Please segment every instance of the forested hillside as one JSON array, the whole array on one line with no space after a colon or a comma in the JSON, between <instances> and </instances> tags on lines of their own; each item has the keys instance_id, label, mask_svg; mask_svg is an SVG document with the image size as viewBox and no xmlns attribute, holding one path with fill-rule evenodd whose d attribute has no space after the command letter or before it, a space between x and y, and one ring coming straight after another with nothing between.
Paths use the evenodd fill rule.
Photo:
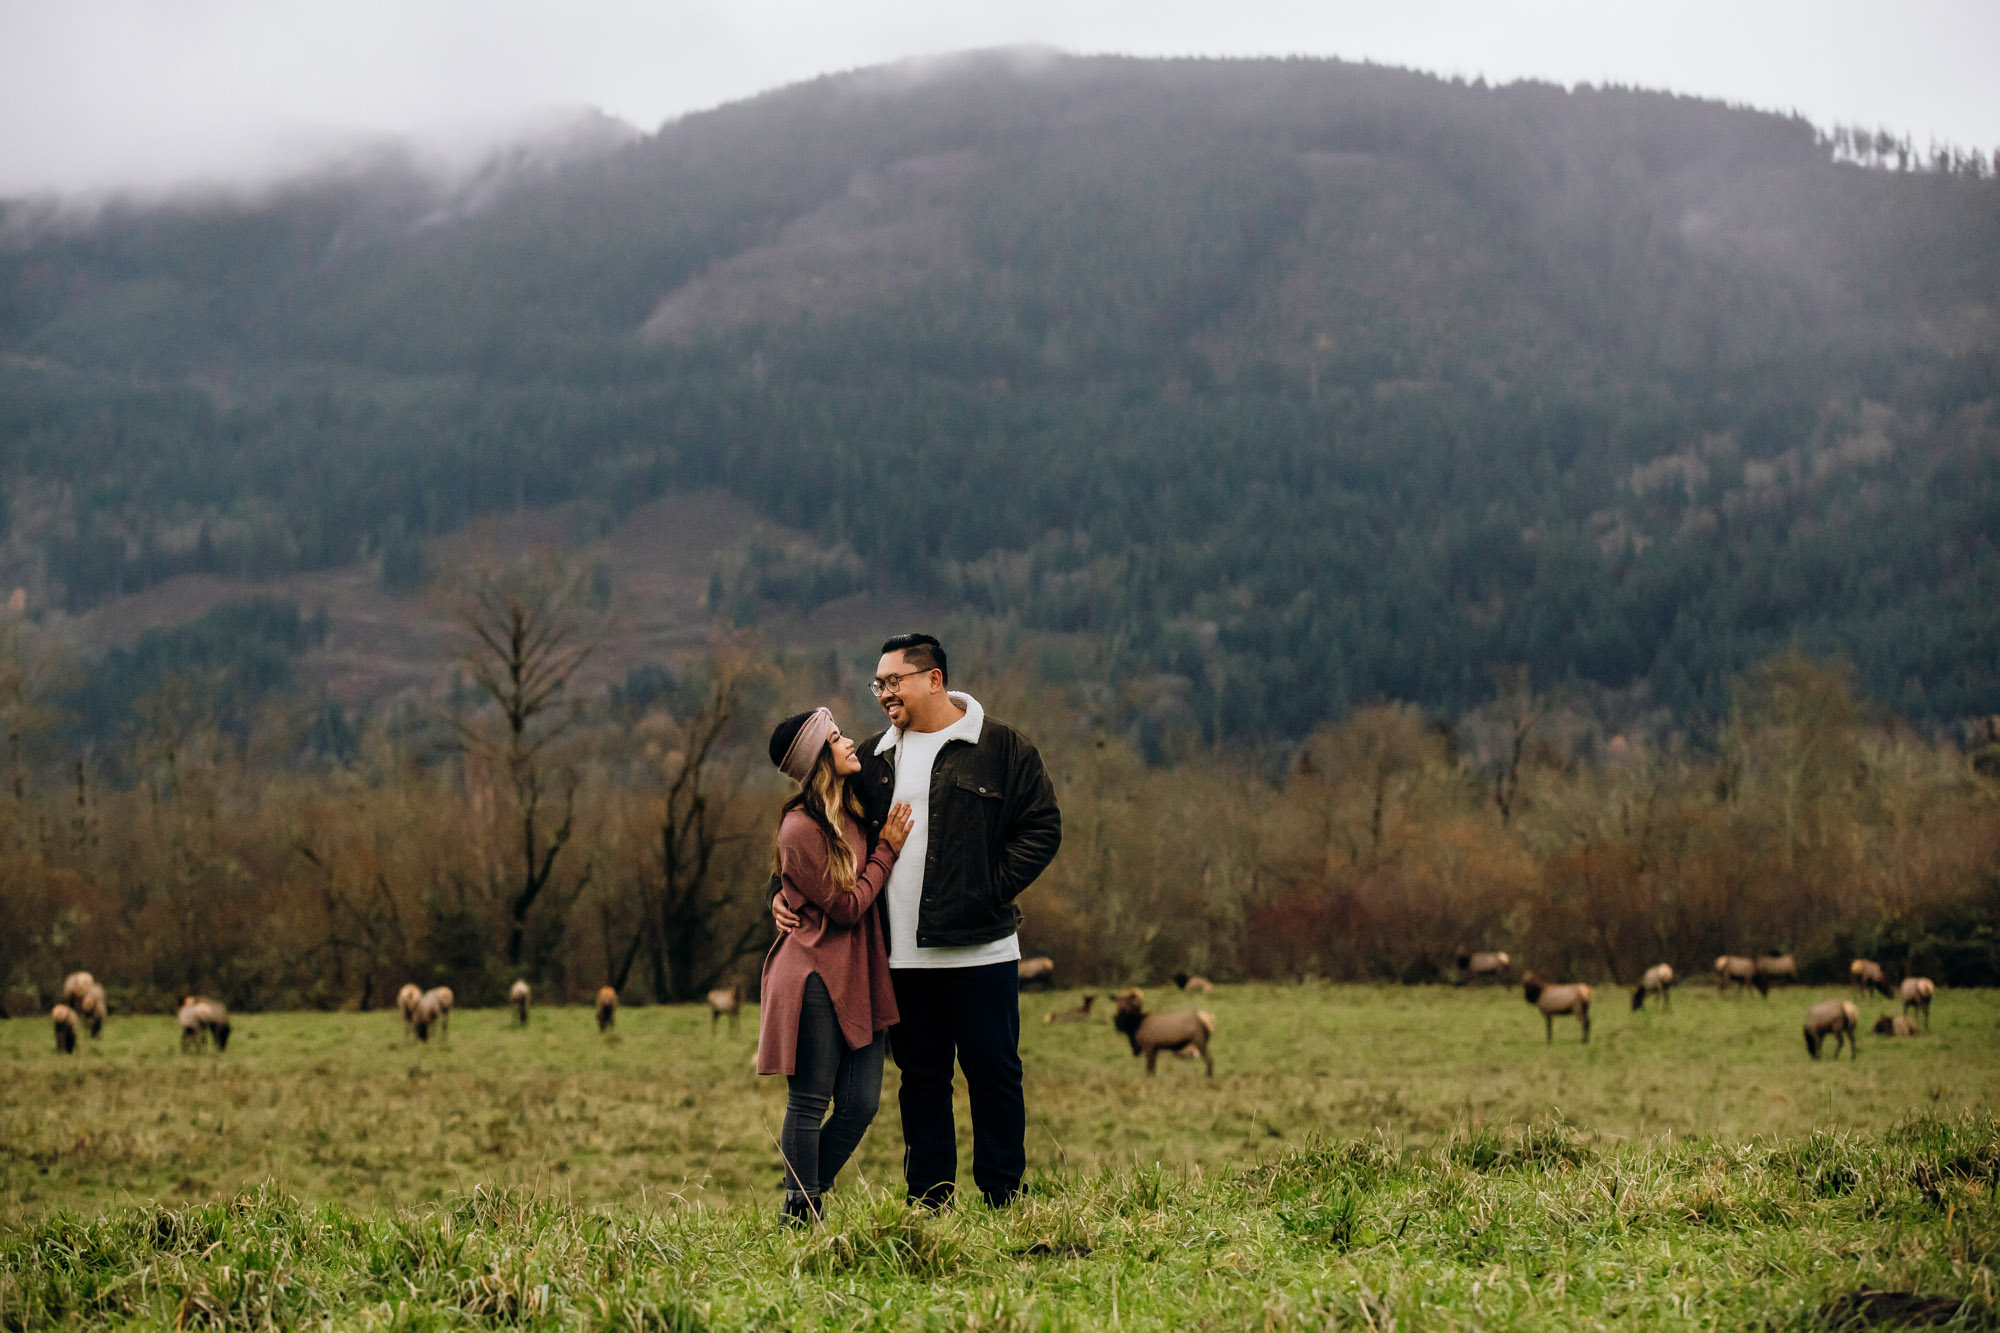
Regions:
<instances>
[{"instance_id":1,"label":"forested hillside","mask_svg":"<svg viewBox=\"0 0 2000 1333\"><path fill-rule=\"evenodd\" d=\"M399 593L425 578L424 544L485 512L584 500L616 517L665 492L721 487L823 543L820 564L771 574L754 591L804 610L863 579L1101 643L1091 667L1132 685L1137 728L1290 738L1378 697L1458 712L1491 696L1497 664L1663 706L1697 726L1722 710L1729 678L1787 644L1853 660L1864 692L1920 720L2000 712L2000 181L1979 161L1859 165L1801 121L1662 94L1472 85L1340 62L1170 62L994 56L820 80L681 121L636 142L594 132L445 183L391 160L244 199L74 209L21 200L0 214L0 416L6 579L34 612L81 609L185 571L275 575L374 559Z\"/></svg>"}]
</instances>

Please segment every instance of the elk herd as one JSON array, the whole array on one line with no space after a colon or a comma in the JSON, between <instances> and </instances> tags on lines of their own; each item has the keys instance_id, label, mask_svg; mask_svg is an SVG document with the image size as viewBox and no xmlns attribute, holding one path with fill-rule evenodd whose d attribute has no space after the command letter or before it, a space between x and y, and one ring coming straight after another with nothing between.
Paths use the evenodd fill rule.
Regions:
<instances>
[{"instance_id":1,"label":"elk herd","mask_svg":"<svg viewBox=\"0 0 2000 1333\"><path fill-rule=\"evenodd\" d=\"M1856 990L1873 990L1886 998L1901 998L1903 1015L1882 1015L1872 1027L1878 1035L1913 1036L1928 1029L1930 1003L1936 987L1928 977L1908 977L1892 988L1881 965L1871 960L1855 959L1849 967L1849 981ZM1713 971L1718 991L1741 993L1753 988L1768 1000L1771 988L1799 982L1797 960L1791 955L1768 950L1759 956L1723 955L1714 960ZM1561 1015L1578 1019L1582 1041L1589 1042L1592 987L1581 983L1551 984L1530 971L1522 978L1523 997L1545 1018L1545 1042L1553 1042L1554 1020ZM1827 1001L1811 1006L1804 1022L1805 1045L1812 1058L1820 1059L1826 1037L1834 1037L1836 1058L1844 1046L1855 1057L1854 1038L1860 1024L1859 1008L1853 1001ZM1457 957L1459 986L1482 981L1507 982L1512 968L1508 953L1461 950ZM1661 962L1646 969L1631 995L1631 1009L1638 1013L1651 1001L1658 1010L1667 1010L1678 976L1670 963ZM1074 1015L1050 1015L1050 1021L1069 1021Z\"/></svg>"},{"instance_id":2,"label":"elk herd","mask_svg":"<svg viewBox=\"0 0 2000 1333\"><path fill-rule=\"evenodd\" d=\"M1112 1026L1153 1074L1161 1051L1183 1059L1200 1059L1211 1078L1215 1067L1208 1047L1217 1025L1213 1014L1199 1008L1164 1014L1147 1012L1144 991L1132 987L1113 996ZM1880 963L1855 958L1847 971L1852 989L1902 1001L1901 1015L1882 1014L1872 1026L1879 1036L1911 1037L1928 1030L1935 985L1929 978L1911 975L1892 985ZM80 1029L97 1039L109 1012L105 990L88 971L76 971L65 978L58 1002L50 1010L58 1053L74 1054ZM1741 993L1753 988L1768 1000L1772 987L1798 983L1799 970L1794 956L1770 951L1758 956L1722 955L1713 962L1717 991ZM1524 998L1544 1018L1545 1042L1553 1043L1556 1017L1575 1017L1583 1043L1590 1040L1592 987L1582 983L1550 983L1531 970L1520 981ZM182 991L173 1004L183 1052L227 1049L232 1024L224 1004ZM1862 1014L1853 1000L1825 1000L1809 1007L1802 1027L1807 1052L1820 1060L1827 1038L1833 1038L1835 1059L1844 1048L1853 1059ZM402 986L395 1000L408 1037L421 1043L447 1035L455 996L448 985L424 990L412 983ZM1669 963L1647 967L1631 995L1631 1010L1669 1009L1672 989L1681 979ZM1513 962L1507 952L1459 952L1457 984L1509 981ZM741 983L706 993L712 1035L726 1016L734 1034L745 998ZM1046 957L1024 958L1017 964L1020 988L1054 986L1055 963ZM593 1000L599 1033L612 1031L619 1002L616 989L604 985ZM1043 1014L1045 1024L1091 1023L1096 995L1084 994L1076 1007ZM506 1003L517 1026L527 1026L533 990L525 980L514 981ZM1181 970L1171 977L1176 987L1196 996L1213 992L1210 980Z\"/></svg>"}]
</instances>

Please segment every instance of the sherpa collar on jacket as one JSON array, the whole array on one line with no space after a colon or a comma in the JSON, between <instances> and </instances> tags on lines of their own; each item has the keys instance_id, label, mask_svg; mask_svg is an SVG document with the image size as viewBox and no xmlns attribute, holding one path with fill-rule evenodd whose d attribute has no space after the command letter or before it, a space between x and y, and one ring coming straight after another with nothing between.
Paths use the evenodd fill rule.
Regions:
<instances>
[{"instance_id":1,"label":"sherpa collar on jacket","mask_svg":"<svg viewBox=\"0 0 2000 1333\"><path fill-rule=\"evenodd\" d=\"M977 745L983 732L983 706L969 694L947 691L948 698L965 710L963 716L940 733L940 744L953 740L961 740ZM875 755L885 754L899 745L903 734L901 729L892 725L885 732L875 748Z\"/></svg>"}]
</instances>

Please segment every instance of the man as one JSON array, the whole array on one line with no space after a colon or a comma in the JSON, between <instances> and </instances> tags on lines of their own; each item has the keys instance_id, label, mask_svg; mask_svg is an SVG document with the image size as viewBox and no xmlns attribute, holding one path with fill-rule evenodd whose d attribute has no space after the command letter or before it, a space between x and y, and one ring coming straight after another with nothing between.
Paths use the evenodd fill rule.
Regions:
<instances>
[{"instance_id":1,"label":"man","mask_svg":"<svg viewBox=\"0 0 2000 1333\"><path fill-rule=\"evenodd\" d=\"M990 1207L1003 1207L1016 1195L1025 1169L1025 1109L1019 1053L1017 897L1052 861L1061 840L1060 814L1051 784L1035 747L1011 727L987 717L977 699L948 689L948 656L935 636L907 633L887 640L871 687L891 725L860 745L863 767L855 779L871 828L879 827L894 803L909 802L915 822L881 899L887 911L893 984L901 1020L890 1032L890 1049L900 1071L907 1193L911 1202L943 1207L956 1192L957 1160L952 1089L954 1053L966 1076L973 1126L973 1179ZM775 899L772 910L781 930L796 926L796 919Z\"/></svg>"}]
</instances>

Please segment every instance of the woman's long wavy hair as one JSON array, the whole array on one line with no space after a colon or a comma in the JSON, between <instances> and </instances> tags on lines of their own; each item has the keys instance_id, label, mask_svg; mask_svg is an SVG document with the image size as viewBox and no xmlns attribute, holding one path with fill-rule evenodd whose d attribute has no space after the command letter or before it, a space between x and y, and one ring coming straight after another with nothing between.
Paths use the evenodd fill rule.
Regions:
<instances>
[{"instance_id":1,"label":"woman's long wavy hair","mask_svg":"<svg viewBox=\"0 0 2000 1333\"><path fill-rule=\"evenodd\" d=\"M836 888L843 892L854 892L858 869L856 858L836 816L836 811L846 814L865 827L864 815L858 795L844 777L835 771L831 743L822 747L811 772L798 793L787 800L780 815L796 809L802 810L811 818L825 840L827 851L827 871ZM782 873L777 850L774 845L773 873Z\"/></svg>"}]
</instances>

